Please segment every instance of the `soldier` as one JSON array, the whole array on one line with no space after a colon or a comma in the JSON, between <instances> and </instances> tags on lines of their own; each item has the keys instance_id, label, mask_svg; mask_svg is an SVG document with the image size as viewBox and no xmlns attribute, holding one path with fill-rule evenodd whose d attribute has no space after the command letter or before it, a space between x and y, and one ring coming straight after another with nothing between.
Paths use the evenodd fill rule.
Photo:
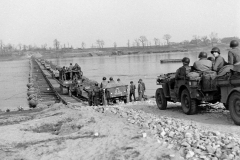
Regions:
<instances>
[{"instance_id":1,"label":"soldier","mask_svg":"<svg viewBox=\"0 0 240 160\"><path fill-rule=\"evenodd\" d=\"M208 60L207 57L207 53L205 52L200 52L198 57L199 59L199 61L195 61L193 65L194 69L196 69L198 71L208 71L212 70L213 65L212 62L213 61Z\"/></svg>"},{"instance_id":2,"label":"soldier","mask_svg":"<svg viewBox=\"0 0 240 160\"><path fill-rule=\"evenodd\" d=\"M115 82L111 76L109 79L109 83L115 83Z\"/></svg>"},{"instance_id":3,"label":"soldier","mask_svg":"<svg viewBox=\"0 0 240 160\"><path fill-rule=\"evenodd\" d=\"M64 65L63 67L62 70L62 80L65 81L66 79L66 75L65 72L66 74L66 69Z\"/></svg>"},{"instance_id":4,"label":"soldier","mask_svg":"<svg viewBox=\"0 0 240 160\"><path fill-rule=\"evenodd\" d=\"M132 80L130 83L130 93L129 98L131 103L132 101L132 95L134 99L135 102L136 100L135 95L135 91L136 87L134 83L133 82Z\"/></svg>"},{"instance_id":5,"label":"soldier","mask_svg":"<svg viewBox=\"0 0 240 160\"><path fill-rule=\"evenodd\" d=\"M95 106L97 106L101 103L99 102L100 96L100 88L98 87L98 83L95 83L95 87L93 89L93 101Z\"/></svg>"},{"instance_id":6,"label":"soldier","mask_svg":"<svg viewBox=\"0 0 240 160\"><path fill-rule=\"evenodd\" d=\"M72 71L73 67L71 62L70 65L68 68L68 69L70 73L70 80L72 80Z\"/></svg>"},{"instance_id":7,"label":"soldier","mask_svg":"<svg viewBox=\"0 0 240 160\"><path fill-rule=\"evenodd\" d=\"M239 62L240 62L240 50L237 48L239 44L237 40L232 40L230 43L230 48L231 48L229 52L228 53L228 63L233 65Z\"/></svg>"},{"instance_id":8,"label":"soldier","mask_svg":"<svg viewBox=\"0 0 240 160\"><path fill-rule=\"evenodd\" d=\"M219 71L226 63L223 57L220 56L220 49L217 47L213 47L211 51L211 52L215 58L215 62L213 66L213 71L219 72Z\"/></svg>"},{"instance_id":9,"label":"soldier","mask_svg":"<svg viewBox=\"0 0 240 160\"><path fill-rule=\"evenodd\" d=\"M178 80L182 79L186 79L186 75L193 70L192 69L189 65L190 61L191 60L187 57L184 57L182 60L183 66L179 68L176 72L175 79Z\"/></svg>"},{"instance_id":10,"label":"soldier","mask_svg":"<svg viewBox=\"0 0 240 160\"><path fill-rule=\"evenodd\" d=\"M106 77L103 77L102 81L103 80L101 83L100 88L106 88L108 83L106 80Z\"/></svg>"},{"instance_id":11,"label":"soldier","mask_svg":"<svg viewBox=\"0 0 240 160\"><path fill-rule=\"evenodd\" d=\"M78 71L77 77L80 79L82 79L83 72L82 74L81 68L76 62L72 69L74 71Z\"/></svg>"},{"instance_id":12,"label":"soldier","mask_svg":"<svg viewBox=\"0 0 240 160\"><path fill-rule=\"evenodd\" d=\"M138 84L139 82L138 87L139 101L142 101L143 95L144 97L145 85L142 81L142 79L139 79Z\"/></svg>"}]
</instances>

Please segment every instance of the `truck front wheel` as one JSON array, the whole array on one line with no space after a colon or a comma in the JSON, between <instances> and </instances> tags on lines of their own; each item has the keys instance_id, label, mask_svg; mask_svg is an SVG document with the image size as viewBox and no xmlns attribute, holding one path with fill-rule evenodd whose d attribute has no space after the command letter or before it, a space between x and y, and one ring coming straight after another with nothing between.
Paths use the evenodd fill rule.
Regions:
<instances>
[{"instance_id":1,"label":"truck front wheel","mask_svg":"<svg viewBox=\"0 0 240 160\"><path fill-rule=\"evenodd\" d=\"M228 103L228 105L231 117L236 125L240 125L240 93L238 92L233 92L230 96Z\"/></svg>"},{"instance_id":2,"label":"truck front wheel","mask_svg":"<svg viewBox=\"0 0 240 160\"><path fill-rule=\"evenodd\" d=\"M181 97L181 105L184 113L188 115L192 115L197 113L197 101L196 99L192 99L190 96L189 91L186 89L185 88L182 92Z\"/></svg>"},{"instance_id":3,"label":"truck front wheel","mask_svg":"<svg viewBox=\"0 0 240 160\"><path fill-rule=\"evenodd\" d=\"M164 95L163 90L162 88L158 88L156 91L155 96L157 105L160 110L165 110L167 107L167 101Z\"/></svg>"}]
</instances>

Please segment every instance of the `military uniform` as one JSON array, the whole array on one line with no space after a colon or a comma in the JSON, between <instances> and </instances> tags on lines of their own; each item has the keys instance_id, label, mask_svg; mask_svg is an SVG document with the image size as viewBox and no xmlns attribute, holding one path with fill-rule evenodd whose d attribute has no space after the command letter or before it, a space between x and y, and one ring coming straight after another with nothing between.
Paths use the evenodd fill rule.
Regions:
<instances>
[{"instance_id":1,"label":"military uniform","mask_svg":"<svg viewBox=\"0 0 240 160\"><path fill-rule=\"evenodd\" d=\"M106 80L103 80L101 83L100 88L106 88L108 83Z\"/></svg>"},{"instance_id":2,"label":"military uniform","mask_svg":"<svg viewBox=\"0 0 240 160\"><path fill-rule=\"evenodd\" d=\"M183 66L179 68L176 72L175 78L176 80L185 79L187 74L190 72L191 72L192 68L189 66Z\"/></svg>"},{"instance_id":3,"label":"military uniform","mask_svg":"<svg viewBox=\"0 0 240 160\"><path fill-rule=\"evenodd\" d=\"M95 86L93 90L93 101L95 106L98 106L100 103L99 99L100 97L100 88L97 86Z\"/></svg>"},{"instance_id":4,"label":"military uniform","mask_svg":"<svg viewBox=\"0 0 240 160\"><path fill-rule=\"evenodd\" d=\"M135 95L135 91L136 87L135 84L132 83L130 86L130 93L129 98L131 103L132 99L132 95L134 99L135 102L136 100Z\"/></svg>"},{"instance_id":5,"label":"military uniform","mask_svg":"<svg viewBox=\"0 0 240 160\"><path fill-rule=\"evenodd\" d=\"M239 62L240 62L240 50L238 48L235 48L231 49L228 53L228 63L233 65Z\"/></svg>"},{"instance_id":6,"label":"military uniform","mask_svg":"<svg viewBox=\"0 0 240 160\"><path fill-rule=\"evenodd\" d=\"M212 70L213 65L212 61L211 61L206 58L203 58L198 61L194 62L193 67L198 71L208 71Z\"/></svg>"},{"instance_id":7,"label":"military uniform","mask_svg":"<svg viewBox=\"0 0 240 160\"><path fill-rule=\"evenodd\" d=\"M219 72L220 69L225 65L225 61L223 57L219 56L215 59L215 62L213 66L213 71Z\"/></svg>"}]
</instances>

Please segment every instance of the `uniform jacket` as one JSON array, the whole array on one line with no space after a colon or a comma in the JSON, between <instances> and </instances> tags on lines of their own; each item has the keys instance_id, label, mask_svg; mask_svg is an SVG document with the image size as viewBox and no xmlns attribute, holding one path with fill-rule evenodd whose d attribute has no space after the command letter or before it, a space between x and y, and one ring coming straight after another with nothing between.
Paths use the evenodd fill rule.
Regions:
<instances>
[{"instance_id":1,"label":"uniform jacket","mask_svg":"<svg viewBox=\"0 0 240 160\"><path fill-rule=\"evenodd\" d=\"M102 88L106 88L108 83L106 80L103 80L101 83L100 87Z\"/></svg>"},{"instance_id":2,"label":"uniform jacket","mask_svg":"<svg viewBox=\"0 0 240 160\"><path fill-rule=\"evenodd\" d=\"M140 82L138 85L138 90L139 94L140 92L144 92L144 88L142 83Z\"/></svg>"},{"instance_id":3,"label":"uniform jacket","mask_svg":"<svg viewBox=\"0 0 240 160\"><path fill-rule=\"evenodd\" d=\"M176 72L175 79L177 80L181 79L185 79L187 74L190 72L191 72L192 68L189 66L183 66L179 68Z\"/></svg>"},{"instance_id":4,"label":"uniform jacket","mask_svg":"<svg viewBox=\"0 0 240 160\"><path fill-rule=\"evenodd\" d=\"M213 70L218 72L225 64L226 63L223 57L219 56L215 59L215 64L213 66Z\"/></svg>"},{"instance_id":5,"label":"uniform jacket","mask_svg":"<svg viewBox=\"0 0 240 160\"><path fill-rule=\"evenodd\" d=\"M135 84L131 84L130 87L130 93L134 93L136 88Z\"/></svg>"},{"instance_id":6,"label":"uniform jacket","mask_svg":"<svg viewBox=\"0 0 240 160\"><path fill-rule=\"evenodd\" d=\"M235 48L231 49L228 53L228 62L229 64L233 64L234 65L236 63L240 62L240 50L238 48Z\"/></svg>"},{"instance_id":7,"label":"uniform jacket","mask_svg":"<svg viewBox=\"0 0 240 160\"><path fill-rule=\"evenodd\" d=\"M198 61L194 62L193 66L196 70L201 71L208 71L212 70L213 65L212 62L213 61L211 61L206 58L203 58Z\"/></svg>"}]
</instances>

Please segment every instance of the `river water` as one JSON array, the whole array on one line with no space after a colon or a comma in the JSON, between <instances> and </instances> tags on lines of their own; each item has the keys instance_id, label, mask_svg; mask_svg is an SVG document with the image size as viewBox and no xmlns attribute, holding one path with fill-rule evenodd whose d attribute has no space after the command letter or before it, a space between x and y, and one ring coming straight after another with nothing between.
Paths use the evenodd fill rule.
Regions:
<instances>
[{"instance_id":1,"label":"river water","mask_svg":"<svg viewBox=\"0 0 240 160\"><path fill-rule=\"evenodd\" d=\"M4 111L7 109L13 110L17 110L18 107L21 106L26 109L27 107L28 109L27 92L27 88L26 84L28 83L29 71L29 60L22 60L18 61L1 61L0 64L1 65L0 70L0 83L1 87L0 92L0 110Z\"/></svg>"}]
</instances>

